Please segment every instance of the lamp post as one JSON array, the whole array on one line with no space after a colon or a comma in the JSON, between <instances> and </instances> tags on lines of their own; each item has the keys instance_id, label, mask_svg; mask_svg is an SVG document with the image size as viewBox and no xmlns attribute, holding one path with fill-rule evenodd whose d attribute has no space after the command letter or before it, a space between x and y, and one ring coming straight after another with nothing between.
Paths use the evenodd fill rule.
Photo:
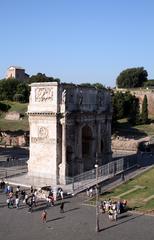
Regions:
<instances>
[{"instance_id":1,"label":"lamp post","mask_svg":"<svg viewBox=\"0 0 154 240\"><path fill-rule=\"evenodd\" d=\"M99 232L99 209L98 202L99 198L98 183L98 157L96 152L96 161L95 165L96 171L96 203L95 201L96 205L96 232Z\"/></svg>"}]
</instances>

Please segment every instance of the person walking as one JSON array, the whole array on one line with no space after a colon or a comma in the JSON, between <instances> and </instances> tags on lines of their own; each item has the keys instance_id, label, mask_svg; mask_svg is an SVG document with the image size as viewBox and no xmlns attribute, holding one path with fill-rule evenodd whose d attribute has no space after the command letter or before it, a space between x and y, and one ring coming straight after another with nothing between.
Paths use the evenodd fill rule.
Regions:
<instances>
[{"instance_id":1,"label":"person walking","mask_svg":"<svg viewBox=\"0 0 154 240\"><path fill-rule=\"evenodd\" d=\"M41 215L41 219L43 223L46 222L47 222L47 211L45 210L44 209Z\"/></svg>"},{"instance_id":2,"label":"person walking","mask_svg":"<svg viewBox=\"0 0 154 240\"><path fill-rule=\"evenodd\" d=\"M19 207L19 197L16 197L15 202L17 210Z\"/></svg>"},{"instance_id":3,"label":"person walking","mask_svg":"<svg viewBox=\"0 0 154 240\"><path fill-rule=\"evenodd\" d=\"M8 208L10 208L10 198L8 197L6 201L7 203Z\"/></svg>"},{"instance_id":4,"label":"person walking","mask_svg":"<svg viewBox=\"0 0 154 240\"><path fill-rule=\"evenodd\" d=\"M64 202L62 201L60 205L60 213L64 213Z\"/></svg>"}]
</instances>

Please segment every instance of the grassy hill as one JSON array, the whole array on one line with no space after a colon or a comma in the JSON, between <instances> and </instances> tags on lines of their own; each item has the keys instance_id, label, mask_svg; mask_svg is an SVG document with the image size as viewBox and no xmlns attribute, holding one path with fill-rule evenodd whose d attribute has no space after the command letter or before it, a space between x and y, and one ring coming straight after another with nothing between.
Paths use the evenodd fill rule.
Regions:
<instances>
[{"instance_id":1,"label":"grassy hill","mask_svg":"<svg viewBox=\"0 0 154 240\"><path fill-rule=\"evenodd\" d=\"M17 121L11 120L7 120L6 121L5 116L7 114L3 113L0 115L0 130L3 131L17 131L21 130L23 131L27 131L29 130L28 117L26 113L27 112L27 108L28 104L26 103L22 103L7 101L3 101L3 103L5 103L9 105L10 107L9 111L14 111L18 112L22 115L22 119L20 120L15 120Z\"/></svg>"}]
</instances>

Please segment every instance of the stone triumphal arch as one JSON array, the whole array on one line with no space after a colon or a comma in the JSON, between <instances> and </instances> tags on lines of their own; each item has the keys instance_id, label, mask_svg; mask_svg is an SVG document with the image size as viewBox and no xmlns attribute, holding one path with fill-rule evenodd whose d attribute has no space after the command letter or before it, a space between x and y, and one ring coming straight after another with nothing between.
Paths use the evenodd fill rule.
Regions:
<instances>
[{"instance_id":1,"label":"stone triumphal arch","mask_svg":"<svg viewBox=\"0 0 154 240\"><path fill-rule=\"evenodd\" d=\"M46 178L50 178L57 184L66 184L66 177L71 177L89 170L93 169L96 161L96 151L98 156L99 164L102 165L110 161L111 155L111 104L110 93L106 90L79 86L72 84L66 84L54 82L46 82L42 83L31 83L31 89L30 100L28 108L30 131L30 157L28 163L28 175L33 176Z\"/></svg>"}]
</instances>

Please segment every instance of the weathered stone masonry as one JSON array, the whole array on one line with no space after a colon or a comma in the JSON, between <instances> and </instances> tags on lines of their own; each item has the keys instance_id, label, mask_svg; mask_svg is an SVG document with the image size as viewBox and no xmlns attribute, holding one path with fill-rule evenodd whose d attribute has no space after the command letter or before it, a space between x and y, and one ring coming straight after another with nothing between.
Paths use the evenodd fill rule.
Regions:
<instances>
[{"instance_id":1,"label":"weathered stone masonry","mask_svg":"<svg viewBox=\"0 0 154 240\"><path fill-rule=\"evenodd\" d=\"M31 89L30 102L28 107L28 111L30 128L30 158L28 162L28 171L29 175L47 178L51 178L56 184L61 183L66 183L66 178L73 176L94 168L96 157L96 151L98 154L99 164L101 165L109 161L111 157L111 104L110 93L105 90L98 90L94 88L89 88L81 87L71 84L59 84L55 82L50 83L35 83L31 84Z\"/></svg>"}]
</instances>

